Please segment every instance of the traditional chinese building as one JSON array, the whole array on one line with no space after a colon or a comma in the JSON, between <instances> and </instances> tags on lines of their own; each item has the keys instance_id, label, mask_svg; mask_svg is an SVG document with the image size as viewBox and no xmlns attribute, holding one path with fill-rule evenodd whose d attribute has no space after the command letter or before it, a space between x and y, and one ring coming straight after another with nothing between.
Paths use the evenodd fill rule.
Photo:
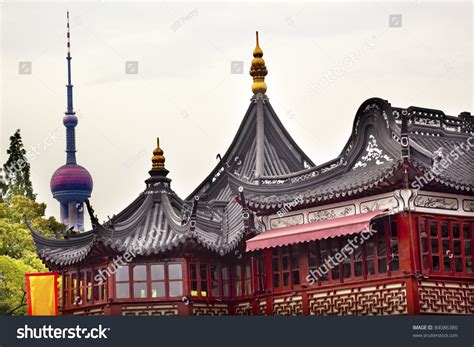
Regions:
<instances>
[{"instance_id":1,"label":"traditional chinese building","mask_svg":"<svg viewBox=\"0 0 474 347\"><path fill-rule=\"evenodd\" d=\"M315 165L290 136L274 111L266 94L265 78L267 71L258 37L250 72L253 81L250 105L230 146L204 181L184 201L172 190L170 174L165 167L165 158L159 142L153 152L152 165L143 190L128 206L105 223L100 223L88 201L87 205L92 224L91 230L57 239L48 239L32 231L39 255L48 267L63 276L62 307L63 315L379 315L474 314L474 274L473 270L474 226L474 119L468 112L456 117L445 115L442 111L417 107L399 108L382 99L374 98L364 101L355 114L351 135L338 158L321 165Z\"/></svg>"}]
</instances>

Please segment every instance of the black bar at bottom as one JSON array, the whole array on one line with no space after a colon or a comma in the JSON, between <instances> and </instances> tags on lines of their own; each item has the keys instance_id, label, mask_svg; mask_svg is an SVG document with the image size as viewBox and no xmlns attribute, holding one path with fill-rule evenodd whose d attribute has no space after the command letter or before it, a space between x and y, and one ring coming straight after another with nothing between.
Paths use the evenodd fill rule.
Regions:
<instances>
[{"instance_id":1,"label":"black bar at bottom","mask_svg":"<svg viewBox=\"0 0 474 347\"><path fill-rule=\"evenodd\" d=\"M441 347L474 347L474 316L441 316L395 317L71 317L67 317L0 317L0 347L23 346L117 346L137 347L142 346L154 346L179 347L183 346L224 347L230 346L261 347L337 346L392 347L418 346Z\"/></svg>"}]
</instances>

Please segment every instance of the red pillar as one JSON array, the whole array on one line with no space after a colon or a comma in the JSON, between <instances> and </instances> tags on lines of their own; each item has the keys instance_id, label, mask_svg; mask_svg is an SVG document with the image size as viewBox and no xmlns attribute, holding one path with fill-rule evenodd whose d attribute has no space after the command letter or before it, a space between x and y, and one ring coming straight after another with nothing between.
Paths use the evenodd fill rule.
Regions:
<instances>
[{"instance_id":1,"label":"red pillar","mask_svg":"<svg viewBox=\"0 0 474 347\"><path fill-rule=\"evenodd\" d=\"M399 245L399 257L400 271L405 275L406 281L407 309L408 315L419 315L419 308L418 281L415 277L415 273L419 270L419 252L417 236L416 216L409 212L404 212L397 215L397 221Z\"/></svg>"},{"instance_id":2,"label":"red pillar","mask_svg":"<svg viewBox=\"0 0 474 347\"><path fill-rule=\"evenodd\" d=\"M266 311L267 315L272 315L273 313L272 300L272 295L269 293L272 293L272 274L272 262L271 249L267 249L269 248L263 250L264 257L265 261L266 285L266 291L269 295L266 298Z\"/></svg>"},{"instance_id":3,"label":"red pillar","mask_svg":"<svg viewBox=\"0 0 474 347\"><path fill-rule=\"evenodd\" d=\"M309 286L306 282L306 278L309 274L308 249L308 243L303 243L305 244L300 244L299 250L300 250L299 258L300 270L300 280L302 284ZM308 296L307 291L305 286L305 290L301 293L302 299L302 305L303 315L309 315Z\"/></svg>"}]
</instances>

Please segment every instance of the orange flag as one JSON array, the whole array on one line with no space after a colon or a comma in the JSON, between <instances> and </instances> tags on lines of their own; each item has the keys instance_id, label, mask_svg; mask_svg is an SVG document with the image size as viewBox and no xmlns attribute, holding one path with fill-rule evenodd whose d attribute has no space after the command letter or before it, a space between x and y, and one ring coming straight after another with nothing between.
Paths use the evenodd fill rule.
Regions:
<instances>
[{"instance_id":1,"label":"orange flag","mask_svg":"<svg viewBox=\"0 0 474 347\"><path fill-rule=\"evenodd\" d=\"M39 273L25 274L26 291L28 314L30 316L55 316L59 315L58 310L58 297L59 299L58 282L59 274L52 272L46 273Z\"/></svg>"}]
</instances>

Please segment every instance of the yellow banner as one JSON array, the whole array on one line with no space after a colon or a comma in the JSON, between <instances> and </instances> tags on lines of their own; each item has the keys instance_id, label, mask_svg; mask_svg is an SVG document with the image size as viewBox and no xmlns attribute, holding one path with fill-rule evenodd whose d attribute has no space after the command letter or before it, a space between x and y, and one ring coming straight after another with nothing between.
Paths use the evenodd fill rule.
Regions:
<instances>
[{"instance_id":1,"label":"yellow banner","mask_svg":"<svg viewBox=\"0 0 474 347\"><path fill-rule=\"evenodd\" d=\"M58 290L58 282L59 274L51 272L49 273L40 273L26 274L25 277L27 298L28 310L28 316L58 316L58 299L59 295Z\"/></svg>"}]
</instances>

